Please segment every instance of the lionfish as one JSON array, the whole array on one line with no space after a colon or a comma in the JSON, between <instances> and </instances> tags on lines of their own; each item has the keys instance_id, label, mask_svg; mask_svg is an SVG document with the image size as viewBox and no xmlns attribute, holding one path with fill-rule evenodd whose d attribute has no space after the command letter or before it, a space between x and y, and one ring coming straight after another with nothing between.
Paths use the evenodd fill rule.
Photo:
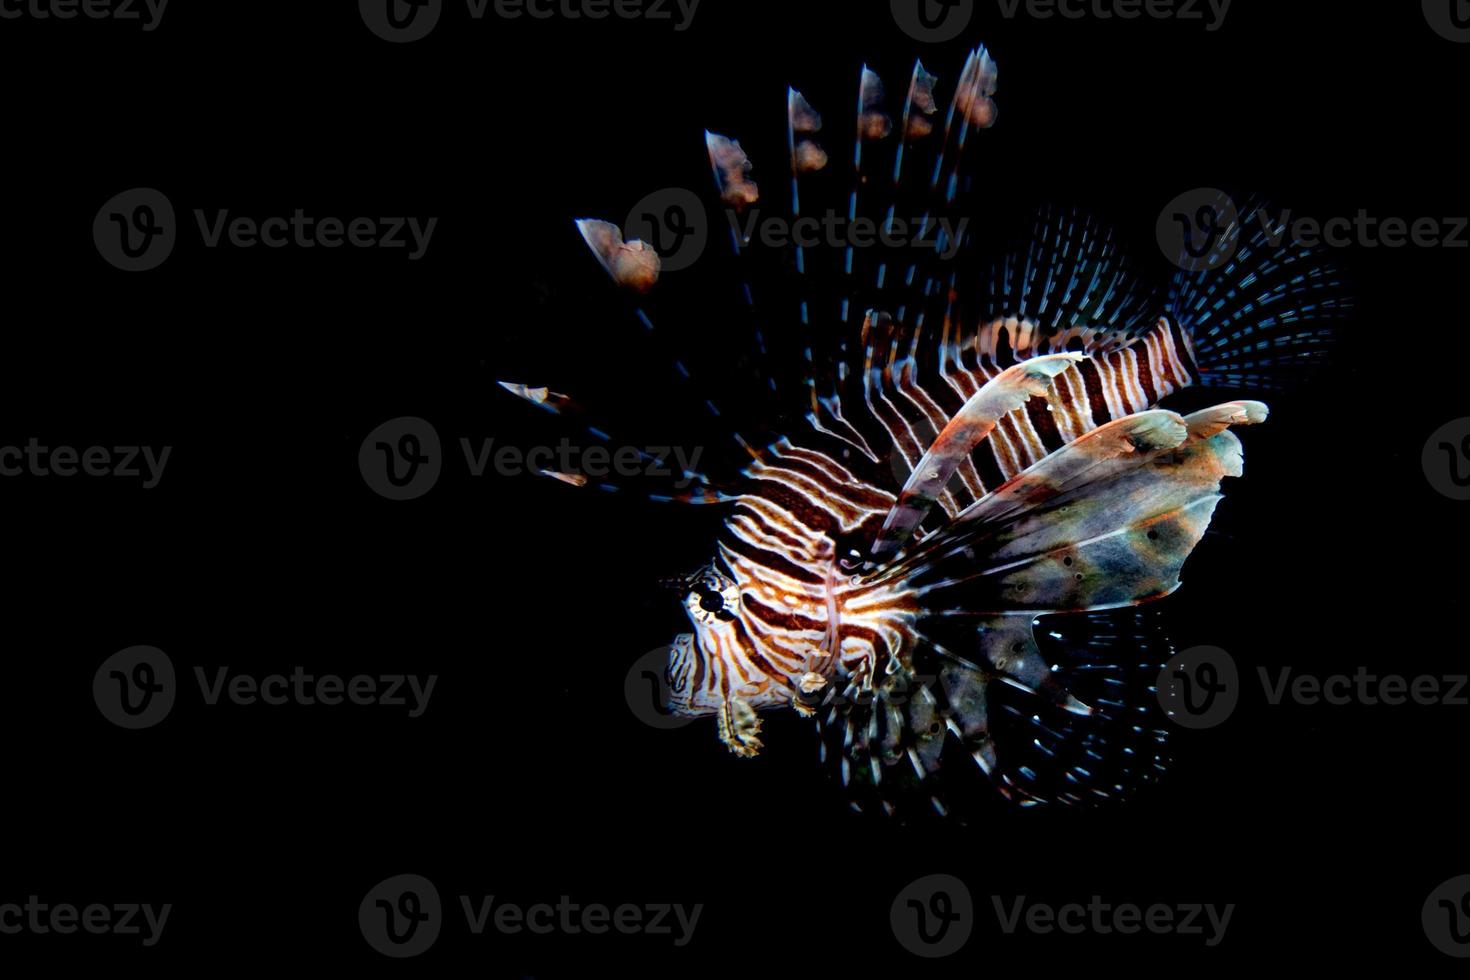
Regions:
<instances>
[{"instance_id":1,"label":"lionfish","mask_svg":"<svg viewBox=\"0 0 1470 980\"><path fill-rule=\"evenodd\" d=\"M721 742L739 757L761 751L762 711L787 708L815 721L821 749L858 805L929 800L942 814L961 781L992 785L1013 802L1077 804L1115 797L1157 778L1166 734L1147 708L1160 667L1173 654L1157 620L1140 608L1173 593L1221 498L1222 480L1243 474L1242 443L1232 429L1265 421L1265 404L1236 399L1182 415L1159 404L1185 387L1268 388L1321 356L1350 304L1337 271L1313 250L1237 220L1220 238L1229 260L1176 272L1166 291L1142 288L1108 230L1075 212L1043 212L1028 243L981 271L949 257L975 251L963 223L968 151L996 121L997 65L982 45L971 52L944 107L940 80L916 62L902 103L891 107L879 75L863 66L850 156L833 155L822 142L822 116L800 91L788 90L784 153L791 184L781 203L787 222L819 214L822 201L850 224L864 214L887 231L905 214L929 245L794 242L779 248L774 273L745 221L768 193L740 141L706 132L715 212L730 220L730 263L741 270L738 294L756 346L768 355L785 339L792 402L762 446L736 434L745 466L731 483L692 473L693 489L655 499L727 509L712 562L676 583L692 628L672 642L667 669L670 713L714 717ZM580 220L580 233L649 331L663 261L656 249L606 221ZM561 415L583 411L577 402L548 388L501 382L509 391ZM546 473L582 487L585 477Z\"/></svg>"}]
</instances>

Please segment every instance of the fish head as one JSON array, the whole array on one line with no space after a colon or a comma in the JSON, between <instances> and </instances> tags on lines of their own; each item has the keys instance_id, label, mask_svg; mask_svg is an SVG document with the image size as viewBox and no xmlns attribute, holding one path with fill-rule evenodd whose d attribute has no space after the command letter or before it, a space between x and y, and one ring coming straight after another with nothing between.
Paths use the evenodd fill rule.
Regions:
<instances>
[{"instance_id":1,"label":"fish head","mask_svg":"<svg viewBox=\"0 0 1470 980\"><path fill-rule=\"evenodd\" d=\"M783 703L776 693L782 687L779 679L767 677L742 650L750 629L742 622L748 614L742 603L742 584L712 563L684 580L683 606L694 631L678 635L671 644L667 675L669 695L667 710L676 715L695 717L719 713L736 699L754 710Z\"/></svg>"}]
</instances>

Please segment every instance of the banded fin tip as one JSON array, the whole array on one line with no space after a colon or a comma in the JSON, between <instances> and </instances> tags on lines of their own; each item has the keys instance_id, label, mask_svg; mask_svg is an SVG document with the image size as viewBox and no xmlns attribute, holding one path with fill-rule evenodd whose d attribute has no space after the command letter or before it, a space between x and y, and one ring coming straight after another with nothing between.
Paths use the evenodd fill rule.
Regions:
<instances>
[{"instance_id":1,"label":"banded fin tip","mask_svg":"<svg viewBox=\"0 0 1470 980\"><path fill-rule=\"evenodd\" d=\"M858 128L860 140L867 141L875 141L885 139L893 130L892 120L881 107L885 96L885 89L880 77L864 64L862 71Z\"/></svg>"},{"instance_id":2,"label":"banded fin tip","mask_svg":"<svg viewBox=\"0 0 1470 980\"><path fill-rule=\"evenodd\" d=\"M929 118L937 114L938 106L935 96L935 89L939 81L939 77L926 71L921 60L916 60L910 90L909 105L905 113L906 120L905 139L911 141L921 139L931 134L935 127L933 120Z\"/></svg>"},{"instance_id":3,"label":"banded fin tip","mask_svg":"<svg viewBox=\"0 0 1470 980\"><path fill-rule=\"evenodd\" d=\"M537 471L538 475L554 479L572 486L579 487L584 487L588 484L588 479L585 475L565 473L561 472L542 469Z\"/></svg>"},{"instance_id":4,"label":"banded fin tip","mask_svg":"<svg viewBox=\"0 0 1470 980\"><path fill-rule=\"evenodd\" d=\"M822 128L822 116L811 105L802 93L793 87L788 89L788 109L792 131L799 134L808 134L819 132Z\"/></svg>"},{"instance_id":5,"label":"banded fin tip","mask_svg":"<svg viewBox=\"0 0 1470 980\"><path fill-rule=\"evenodd\" d=\"M738 141L706 130L705 140L718 191L723 202L739 211L759 201L759 186L749 177L754 166Z\"/></svg>"},{"instance_id":6,"label":"banded fin tip","mask_svg":"<svg viewBox=\"0 0 1470 980\"><path fill-rule=\"evenodd\" d=\"M625 243L621 229L612 223L595 219L578 219L575 223L587 244L603 267L618 285L639 294L647 294L657 284L661 269L661 259L653 248L640 240Z\"/></svg>"},{"instance_id":7,"label":"banded fin tip","mask_svg":"<svg viewBox=\"0 0 1470 980\"><path fill-rule=\"evenodd\" d=\"M554 413L559 414L573 407L574 403L570 396L552 391L547 386L531 386L511 381L499 380L498 385L515 396Z\"/></svg>"},{"instance_id":8,"label":"banded fin tip","mask_svg":"<svg viewBox=\"0 0 1470 980\"><path fill-rule=\"evenodd\" d=\"M997 112L996 104L991 97L996 91L998 72L996 64L985 47L981 46L971 53L962 72L955 98L955 105L964 116L967 123L978 128L988 128L994 124Z\"/></svg>"},{"instance_id":9,"label":"banded fin tip","mask_svg":"<svg viewBox=\"0 0 1470 980\"><path fill-rule=\"evenodd\" d=\"M1233 425L1259 424L1266 421L1269 416L1269 407L1258 401L1241 400L1214 406L1191 414L1183 419L1189 430L1191 438L1198 439L1210 438Z\"/></svg>"}]
</instances>

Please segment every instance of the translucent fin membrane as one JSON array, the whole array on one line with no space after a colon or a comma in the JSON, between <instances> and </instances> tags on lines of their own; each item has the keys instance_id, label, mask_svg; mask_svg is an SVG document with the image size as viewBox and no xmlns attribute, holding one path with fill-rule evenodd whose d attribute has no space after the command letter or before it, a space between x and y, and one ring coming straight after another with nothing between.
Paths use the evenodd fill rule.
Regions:
<instances>
[{"instance_id":1,"label":"translucent fin membrane","mask_svg":"<svg viewBox=\"0 0 1470 980\"><path fill-rule=\"evenodd\" d=\"M1174 277L1167 300L1170 314L1187 334L1205 383L1226 387L1280 389L1320 364L1335 343L1336 331L1354 308L1348 283L1324 246L1306 246L1296 242L1261 199L1251 198L1243 209L1228 209L1235 217L1220 233L1215 247L1231 257L1217 268L1180 272Z\"/></svg>"}]
</instances>

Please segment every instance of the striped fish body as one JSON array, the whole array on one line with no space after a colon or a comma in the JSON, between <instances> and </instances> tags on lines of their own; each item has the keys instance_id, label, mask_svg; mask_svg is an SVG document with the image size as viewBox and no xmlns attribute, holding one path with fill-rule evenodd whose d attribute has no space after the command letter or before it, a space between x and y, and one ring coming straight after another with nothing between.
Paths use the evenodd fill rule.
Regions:
<instances>
[{"instance_id":1,"label":"striped fish body","mask_svg":"<svg viewBox=\"0 0 1470 980\"><path fill-rule=\"evenodd\" d=\"M1076 802L1118 795L1158 771L1160 731L1139 715L1159 666L1172 652L1153 619L1135 610L1175 590L1180 570L1210 524L1224 478L1242 475L1242 446L1230 428L1265 420L1264 404L1239 399L1184 416L1159 406L1185 387L1271 387L1320 359L1349 304L1339 275L1313 251L1244 220L1224 229L1233 258L1177 274L1165 291L1143 286L1106 230L1073 212L1044 210L1027 245L983 271L947 260L968 249L964 191L976 136L995 123L997 68L982 47L967 59L945 107L939 79L917 64L896 107L875 72L862 69L851 156L825 147L821 114L796 90L788 92L785 148L790 174L788 217L814 216L819 202L838 202L849 220L868 213L889 230L899 216L937 239L926 249L792 246L786 262L795 280L768 292L747 280L740 289L760 352L778 328L802 339L803 363L772 365L768 388L795 393L799 431L771 434L756 447L737 432L734 440L753 459L729 485L700 477L696 490L656 498L729 508L711 563L679 584L691 628L673 641L668 670L671 711L714 718L725 746L745 758L761 751L761 711L788 708L815 720L822 751L851 789L884 805L918 792L942 811L950 772L974 772L1017 802ZM604 269L634 300L642 327L657 332L660 255L606 221L583 220L578 229ZM719 207L739 219L764 201L755 165L738 140L705 133ZM502 384L543 408L570 415L574 401L540 387ZM731 221L734 262L754 278L753 245ZM776 309L758 307L761 295L777 297Z\"/></svg>"},{"instance_id":2,"label":"striped fish body","mask_svg":"<svg viewBox=\"0 0 1470 980\"><path fill-rule=\"evenodd\" d=\"M1094 710L1071 695L1042 658L1032 628L1039 615L1136 604L1168 593L1178 581L1173 577L1207 523L1178 513L1183 505L1212 510L1222 467L1141 502L1119 496L1113 509L1094 507L1070 521L1039 521L1056 529L1039 550L1027 547L1018 515L1068 496L1090 504L1100 495L1089 482L1078 495L1062 473L1047 474L1062 449L1111 460L1123 445L1141 461L1151 443L1185 457L1190 424L1176 414L1146 409L1194 379L1188 347L1166 320L1128 344L1095 332L1036 346L1025 343L1030 325L1000 320L941 350L926 389L919 372L886 369L879 380L887 410L874 410L871 397L842 415L856 429L880 429L890 445L931 445L956 415L940 403L966 405L1006 372L996 359L997 345L1010 350L1017 365L1077 343L1088 353L1055 376L1049 389L999 417L987 436L962 457L945 492L934 500L937 526L884 566L864 571L862 547L878 540L901 495L906 468L867 479L845 466L840 457L863 459L853 444L834 438L800 447L782 439L745 473L748 484L733 506L713 562L696 577L686 601L694 632L676 639L669 674L672 710L689 716L715 715L726 746L744 757L760 751L760 710L786 706L836 729L835 754L847 782L857 761L875 786L883 781L883 762L922 784L939 768L945 738L957 740L988 774L998 765L985 708L992 677L1036 693L1063 711L1086 716ZM953 656L929 624L952 615L967 620L984 655ZM1123 556L1083 557L1088 541L1147 524ZM1265 406L1241 403L1216 412L1233 421L1259 421ZM1228 432L1209 452L1239 453ZM917 665L920 648L927 648L928 674ZM1196 421L1195 428L1209 439L1222 435ZM871 724L884 709L893 713L881 727Z\"/></svg>"}]
</instances>

